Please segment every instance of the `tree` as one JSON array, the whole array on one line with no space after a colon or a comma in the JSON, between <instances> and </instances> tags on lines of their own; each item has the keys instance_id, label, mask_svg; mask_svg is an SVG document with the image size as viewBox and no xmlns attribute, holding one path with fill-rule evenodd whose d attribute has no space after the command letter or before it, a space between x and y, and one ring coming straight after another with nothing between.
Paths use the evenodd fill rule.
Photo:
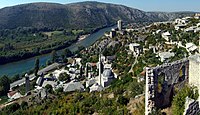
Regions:
<instances>
[{"instance_id":1,"label":"tree","mask_svg":"<svg viewBox=\"0 0 200 115\"><path fill-rule=\"evenodd\" d=\"M57 54L55 50L53 50L51 54L52 58L52 62L56 62L57 58Z\"/></svg>"},{"instance_id":2,"label":"tree","mask_svg":"<svg viewBox=\"0 0 200 115\"><path fill-rule=\"evenodd\" d=\"M58 78L60 82L61 81L65 81L69 82L70 80L70 76L66 73L61 73Z\"/></svg>"},{"instance_id":3,"label":"tree","mask_svg":"<svg viewBox=\"0 0 200 115\"><path fill-rule=\"evenodd\" d=\"M22 101L21 106L22 109L25 109L28 105L28 103L24 101Z\"/></svg>"},{"instance_id":4,"label":"tree","mask_svg":"<svg viewBox=\"0 0 200 115\"><path fill-rule=\"evenodd\" d=\"M35 75L36 77L39 69L39 59L37 57L35 61L35 66L34 71L35 69Z\"/></svg>"},{"instance_id":5,"label":"tree","mask_svg":"<svg viewBox=\"0 0 200 115\"><path fill-rule=\"evenodd\" d=\"M51 85L49 84L48 83L45 87L46 89L49 93L53 93L53 89Z\"/></svg>"},{"instance_id":6,"label":"tree","mask_svg":"<svg viewBox=\"0 0 200 115\"><path fill-rule=\"evenodd\" d=\"M117 102L123 105L127 105L129 101L128 99L121 95L118 97L118 98Z\"/></svg>"},{"instance_id":7,"label":"tree","mask_svg":"<svg viewBox=\"0 0 200 115\"><path fill-rule=\"evenodd\" d=\"M187 86L182 87L184 88L180 90L173 99L172 104L172 113L175 115L182 115L184 111L185 107L184 105L185 103L186 97L188 97L196 100L198 97L198 91L194 88L196 87L190 87L186 85Z\"/></svg>"},{"instance_id":8,"label":"tree","mask_svg":"<svg viewBox=\"0 0 200 115\"><path fill-rule=\"evenodd\" d=\"M12 104L11 104L2 109L2 111L6 113L6 114L10 114L13 113L20 108L20 105L18 103L14 103ZM1 113L0 112L0 114L1 114Z\"/></svg>"},{"instance_id":9,"label":"tree","mask_svg":"<svg viewBox=\"0 0 200 115\"><path fill-rule=\"evenodd\" d=\"M66 48L63 53L64 53L65 56L68 57L72 56L74 54L67 48Z\"/></svg>"},{"instance_id":10,"label":"tree","mask_svg":"<svg viewBox=\"0 0 200 115\"><path fill-rule=\"evenodd\" d=\"M0 96L5 95L6 95L10 88L10 81L8 77L4 75L3 77L0 77Z\"/></svg>"},{"instance_id":11,"label":"tree","mask_svg":"<svg viewBox=\"0 0 200 115\"><path fill-rule=\"evenodd\" d=\"M55 90L57 94L64 92L63 91L63 87L59 87L59 88Z\"/></svg>"},{"instance_id":12,"label":"tree","mask_svg":"<svg viewBox=\"0 0 200 115\"><path fill-rule=\"evenodd\" d=\"M61 56L62 58L63 63L64 62L67 63L68 61L68 59L66 59L74 54L67 48L62 52Z\"/></svg>"},{"instance_id":13,"label":"tree","mask_svg":"<svg viewBox=\"0 0 200 115\"><path fill-rule=\"evenodd\" d=\"M142 88L144 88L144 84L142 83L138 83L135 79L131 82L130 83L128 87L128 88L131 92L130 95L131 97L135 97L135 96L143 93L144 89Z\"/></svg>"},{"instance_id":14,"label":"tree","mask_svg":"<svg viewBox=\"0 0 200 115\"><path fill-rule=\"evenodd\" d=\"M20 79L20 75L18 74L14 75L14 76L10 78L10 82L12 83Z\"/></svg>"}]
</instances>

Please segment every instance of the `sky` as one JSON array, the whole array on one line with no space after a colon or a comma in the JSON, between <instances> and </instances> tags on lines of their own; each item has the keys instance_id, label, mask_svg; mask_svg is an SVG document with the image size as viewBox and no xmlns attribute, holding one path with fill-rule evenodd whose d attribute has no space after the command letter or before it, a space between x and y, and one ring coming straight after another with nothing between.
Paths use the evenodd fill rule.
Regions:
<instances>
[{"instance_id":1,"label":"sky","mask_svg":"<svg viewBox=\"0 0 200 115\"><path fill-rule=\"evenodd\" d=\"M65 4L77 2L88 1L95 1L109 3L120 4L146 11L163 11L168 12L185 11L193 11L200 12L200 0L0 0L0 8L21 4L27 3L38 2L45 2L58 3Z\"/></svg>"}]
</instances>

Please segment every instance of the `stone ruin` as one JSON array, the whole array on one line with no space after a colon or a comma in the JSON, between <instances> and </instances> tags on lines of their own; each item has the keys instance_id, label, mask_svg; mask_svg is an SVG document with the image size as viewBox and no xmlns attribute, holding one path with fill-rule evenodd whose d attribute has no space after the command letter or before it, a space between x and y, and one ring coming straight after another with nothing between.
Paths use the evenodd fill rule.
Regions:
<instances>
[{"instance_id":1,"label":"stone ruin","mask_svg":"<svg viewBox=\"0 0 200 115\"><path fill-rule=\"evenodd\" d=\"M188 80L189 66L189 60L185 59L181 60L179 60L171 63L167 63L159 66L153 67L147 67L146 70L146 83L145 102L145 115L147 115L152 112L155 108L163 108L168 107L171 103L174 92L174 85L177 85L178 88L181 88L184 83L184 82Z\"/></svg>"}]
</instances>

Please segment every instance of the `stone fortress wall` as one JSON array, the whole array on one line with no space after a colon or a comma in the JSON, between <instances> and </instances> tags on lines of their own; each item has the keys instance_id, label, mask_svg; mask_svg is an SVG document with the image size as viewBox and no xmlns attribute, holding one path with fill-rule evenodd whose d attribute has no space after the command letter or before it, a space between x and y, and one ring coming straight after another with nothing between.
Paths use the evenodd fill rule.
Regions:
<instances>
[{"instance_id":1,"label":"stone fortress wall","mask_svg":"<svg viewBox=\"0 0 200 115\"><path fill-rule=\"evenodd\" d=\"M147 115L153 111L154 107L163 108L169 105L171 101L173 95L174 89L174 85L178 83L180 88L184 83L186 81L188 81L189 67L189 60L187 59L183 59L170 63L169 63L154 67L147 67L146 70L146 83L145 102L145 115Z\"/></svg>"},{"instance_id":2,"label":"stone fortress wall","mask_svg":"<svg viewBox=\"0 0 200 115\"><path fill-rule=\"evenodd\" d=\"M184 115L199 115L200 111L199 104L199 102L193 99L191 99L187 97L186 99L185 106L185 110L183 114Z\"/></svg>"}]
</instances>

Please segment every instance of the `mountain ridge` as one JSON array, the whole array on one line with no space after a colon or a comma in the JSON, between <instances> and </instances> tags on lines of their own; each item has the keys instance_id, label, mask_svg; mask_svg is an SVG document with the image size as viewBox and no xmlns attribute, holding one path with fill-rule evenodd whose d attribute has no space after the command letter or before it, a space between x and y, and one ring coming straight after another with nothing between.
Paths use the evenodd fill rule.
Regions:
<instances>
[{"instance_id":1,"label":"mountain ridge","mask_svg":"<svg viewBox=\"0 0 200 115\"><path fill-rule=\"evenodd\" d=\"M84 2L80 2L67 4L40 2L23 4L4 8L0 9L0 29L13 29L19 27L23 27L46 28L63 28L74 29L91 28L95 28L107 25L113 24L120 19L124 21L130 22L146 22L163 21L170 20L174 19L178 17L182 17L188 15L192 15L196 12L184 12L180 13L164 12L146 12L138 9L132 8L122 5L92 1L88 1Z\"/></svg>"}]
</instances>

